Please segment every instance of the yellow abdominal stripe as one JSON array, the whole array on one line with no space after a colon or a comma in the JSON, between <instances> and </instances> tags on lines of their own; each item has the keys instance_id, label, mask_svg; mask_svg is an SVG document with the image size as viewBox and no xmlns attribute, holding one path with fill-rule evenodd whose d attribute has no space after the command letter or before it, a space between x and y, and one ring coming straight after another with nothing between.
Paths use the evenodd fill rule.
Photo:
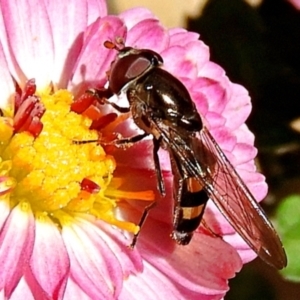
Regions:
<instances>
[{"instance_id":1,"label":"yellow abdominal stripe","mask_svg":"<svg viewBox=\"0 0 300 300\"><path fill-rule=\"evenodd\" d=\"M201 206L191 207L182 207L183 217L183 219L187 219L188 220L198 217L202 212L205 206L206 205L199 205Z\"/></svg>"}]
</instances>

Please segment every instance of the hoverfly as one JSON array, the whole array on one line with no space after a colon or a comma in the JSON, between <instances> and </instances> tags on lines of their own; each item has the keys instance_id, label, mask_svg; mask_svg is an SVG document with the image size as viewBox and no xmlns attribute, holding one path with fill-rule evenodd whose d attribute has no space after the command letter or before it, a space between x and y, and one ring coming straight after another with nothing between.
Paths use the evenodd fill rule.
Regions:
<instances>
[{"instance_id":1,"label":"hoverfly","mask_svg":"<svg viewBox=\"0 0 300 300\"><path fill-rule=\"evenodd\" d=\"M130 47L125 47L121 39L115 43L106 40L104 47L118 51L117 57L112 63L108 75L109 88L90 90L102 105L106 103L122 113L131 112L134 122L144 133L128 138L116 140L115 145L138 142L150 134L153 138L153 156L157 179L158 190L164 196L165 190L159 162L158 151L161 147L169 152L173 178L174 209L172 238L179 244L184 245L189 243L195 231L201 222L207 201L211 199L231 225L262 260L274 267L280 269L286 266L287 262L285 251L277 234L267 217L208 130L203 124L200 116L188 91L181 81L162 68L163 60L159 54L149 49L137 49ZM107 100L113 95L119 95L125 92L129 103L129 107L121 107ZM139 224L141 227L152 204L144 212ZM138 233L133 239L132 247L136 241Z\"/></svg>"}]
</instances>

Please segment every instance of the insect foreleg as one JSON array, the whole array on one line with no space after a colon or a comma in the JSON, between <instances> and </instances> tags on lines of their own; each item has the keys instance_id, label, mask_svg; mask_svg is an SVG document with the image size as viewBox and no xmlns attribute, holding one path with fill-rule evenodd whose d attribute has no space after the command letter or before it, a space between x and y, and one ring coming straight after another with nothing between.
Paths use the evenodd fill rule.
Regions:
<instances>
[{"instance_id":1,"label":"insect foreleg","mask_svg":"<svg viewBox=\"0 0 300 300\"><path fill-rule=\"evenodd\" d=\"M123 138L114 140L108 143L104 143L104 145L108 144L111 145L120 146L124 145L125 146L131 144L133 144L143 139L147 136L148 136L148 133L144 133L142 134L141 134L127 138Z\"/></svg>"},{"instance_id":2,"label":"insect foreleg","mask_svg":"<svg viewBox=\"0 0 300 300\"><path fill-rule=\"evenodd\" d=\"M160 140L154 139L153 140L153 157L155 168L156 175L157 179L157 186L158 190L162 196L165 196L165 187L163 178L161 170L160 165L158 154L158 151L160 147Z\"/></svg>"},{"instance_id":3,"label":"insect foreleg","mask_svg":"<svg viewBox=\"0 0 300 300\"><path fill-rule=\"evenodd\" d=\"M113 94L109 89L89 89L87 92L91 94L96 97L101 105L106 104L110 105L111 106L115 109L121 113L127 113L130 111L130 107L121 107L118 105L110 101L107 99L114 95Z\"/></svg>"}]
</instances>

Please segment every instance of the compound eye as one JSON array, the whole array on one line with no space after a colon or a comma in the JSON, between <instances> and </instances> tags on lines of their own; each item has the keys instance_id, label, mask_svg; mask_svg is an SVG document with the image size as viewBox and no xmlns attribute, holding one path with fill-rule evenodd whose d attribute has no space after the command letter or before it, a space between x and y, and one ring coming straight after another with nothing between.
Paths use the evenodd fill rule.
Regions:
<instances>
[{"instance_id":1,"label":"compound eye","mask_svg":"<svg viewBox=\"0 0 300 300\"><path fill-rule=\"evenodd\" d=\"M130 80L131 79L133 79L139 76L145 72L149 67L151 65L152 65L151 61L144 57L134 57L134 61L133 59L128 66L128 69L125 75L126 78Z\"/></svg>"},{"instance_id":2,"label":"compound eye","mask_svg":"<svg viewBox=\"0 0 300 300\"><path fill-rule=\"evenodd\" d=\"M125 85L136 79L145 73L152 68L162 64L162 60L161 56L157 53L153 51L145 49L140 49L140 50L129 47L126 47L120 51L116 59L112 63L111 68L109 72L109 78L110 88L113 93L119 94Z\"/></svg>"},{"instance_id":3,"label":"compound eye","mask_svg":"<svg viewBox=\"0 0 300 300\"><path fill-rule=\"evenodd\" d=\"M128 55L114 61L111 68L109 75L110 88L114 94L119 94L124 86L128 83L136 78L145 72L151 65L151 61L146 58L142 56L134 55Z\"/></svg>"}]
</instances>

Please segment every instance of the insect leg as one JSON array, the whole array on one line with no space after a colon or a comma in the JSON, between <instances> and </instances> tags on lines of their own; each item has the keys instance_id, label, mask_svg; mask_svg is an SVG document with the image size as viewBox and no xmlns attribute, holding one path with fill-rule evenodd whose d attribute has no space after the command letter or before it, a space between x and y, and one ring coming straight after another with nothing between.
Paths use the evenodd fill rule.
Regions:
<instances>
[{"instance_id":1,"label":"insect leg","mask_svg":"<svg viewBox=\"0 0 300 300\"><path fill-rule=\"evenodd\" d=\"M102 145L115 145L116 147L124 145L126 146L126 145L135 143L141 140L147 136L148 135L147 133L143 133L132 137L127 138L115 139L111 141L107 142L104 142L100 140L102 139L92 140L85 140L79 141L75 140L74 139L73 144L85 144L92 143L96 142Z\"/></svg>"},{"instance_id":2,"label":"insect leg","mask_svg":"<svg viewBox=\"0 0 300 300\"><path fill-rule=\"evenodd\" d=\"M153 155L157 179L158 189L161 195L165 197L165 188L159 161L158 152L158 151L160 147L160 140L154 139L153 140ZM142 215L138 225L139 225L140 229L141 229L147 217L150 210L156 205L156 201L153 201L147 206L145 208ZM138 237L140 233L140 230L133 236L132 244L131 242L130 247L130 248L134 248L135 245L137 241ZM145 132L144 136L148 135ZM136 136L135 138L139 137L140 136Z\"/></svg>"},{"instance_id":3,"label":"insect leg","mask_svg":"<svg viewBox=\"0 0 300 300\"><path fill-rule=\"evenodd\" d=\"M105 104L100 101L103 99L107 99L113 96L112 90L103 88L100 89L88 89L86 92L98 98L100 103L103 104Z\"/></svg>"},{"instance_id":4,"label":"insect leg","mask_svg":"<svg viewBox=\"0 0 300 300\"><path fill-rule=\"evenodd\" d=\"M134 235L131 243L129 247L133 249L136 244L138 237L140 233L142 227L145 222L149 212L156 204L156 201L153 201L147 206L145 208L142 215L140 220L138 224L139 228L140 227L139 231L135 234Z\"/></svg>"},{"instance_id":5,"label":"insect leg","mask_svg":"<svg viewBox=\"0 0 300 300\"><path fill-rule=\"evenodd\" d=\"M112 141L106 144L112 145L119 146L123 145L132 144L137 142L141 140L147 136L148 136L148 133L145 133L141 134L127 138L117 139Z\"/></svg>"},{"instance_id":6,"label":"insect leg","mask_svg":"<svg viewBox=\"0 0 300 300\"><path fill-rule=\"evenodd\" d=\"M121 113L126 113L130 111L130 107L121 107L114 103L109 101L108 98L109 98L114 95L113 94L109 89L90 89L86 92L90 93L96 97L101 105L106 104L110 105L111 106L115 109Z\"/></svg>"},{"instance_id":7,"label":"insect leg","mask_svg":"<svg viewBox=\"0 0 300 300\"><path fill-rule=\"evenodd\" d=\"M162 175L158 154L158 151L160 147L160 139L153 139L153 157L154 161L155 169L157 180L157 186L158 190L162 196L165 196L165 188L164 181Z\"/></svg>"},{"instance_id":8,"label":"insect leg","mask_svg":"<svg viewBox=\"0 0 300 300\"><path fill-rule=\"evenodd\" d=\"M97 143L95 142L99 143L99 140L80 140L82 141L77 140L73 140L72 143L78 145L92 143Z\"/></svg>"}]
</instances>

